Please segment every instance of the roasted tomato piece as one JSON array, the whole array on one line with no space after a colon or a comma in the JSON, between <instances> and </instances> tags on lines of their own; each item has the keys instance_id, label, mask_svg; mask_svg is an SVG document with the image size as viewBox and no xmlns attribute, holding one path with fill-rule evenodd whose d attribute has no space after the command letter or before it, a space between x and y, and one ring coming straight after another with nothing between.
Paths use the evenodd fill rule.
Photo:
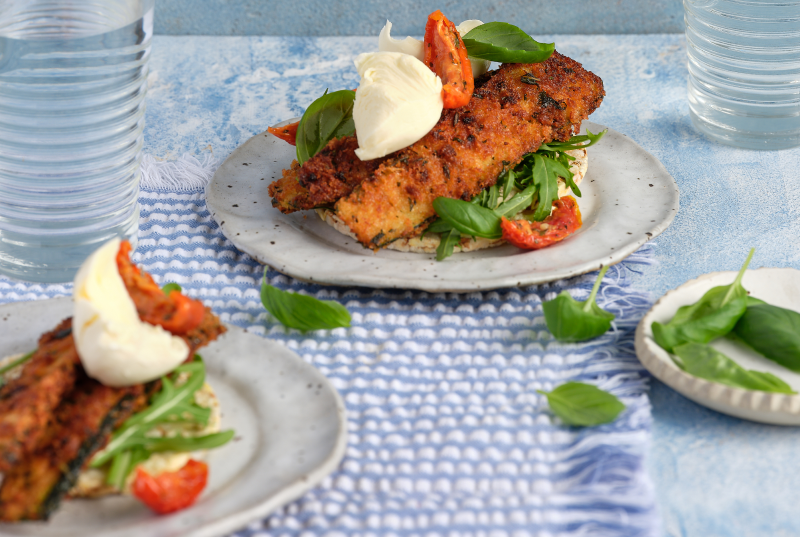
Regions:
<instances>
[{"instance_id":1,"label":"roasted tomato piece","mask_svg":"<svg viewBox=\"0 0 800 537\"><path fill-rule=\"evenodd\" d=\"M299 124L299 120L298 122L287 125L280 127L268 127L268 132L292 145L296 145L296 137L297 131Z\"/></svg>"},{"instance_id":2,"label":"roasted tomato piece","mask_svg":"<svg viewBox=\"0 0 800 537\"><path fill-rule=\"evenodd\" d=\"M193 503L200 494L206 485L208 474L208 467L206 463L191 459L180 469L173 472L163 472L155 477L138 467L132 490L134 495L152 510L160 514L170 513L187 507Z\"/></svg>"},{"instance_id":3,"label":"roasted tomato piece","mask_svg":"<svg viewBox=\"0 0 800 537\"><path fill-rule=\"evenodd\" d=\"M149 274L143 272L130 261L130 254L132 247L128 241L122 241L116 259L120 275L136 307L141 320L150 324L161 326L173 334L178 335L185 334L200 325L204 316L205 308L202 302L189 298L177 291L172 291L167 297Z\"/></svg>"},{"instance_id":4,"label":"roasted tomato piece","mask_svg":"<svg viewBox=\"0 0 800 537\"><path fill-rule=\"evenodd\" d=\"M531 222L527 220L509 220L503 217L501 222L502 238L521 249L540 249L562 240L579 229L582 223L580 211L576 201L572 196L565 196L553 202L553 210L550 215L541 222Z\"/></svg>"},{"instance_id":5,"label":"roasted tomato piece","mask_svg":"<svg viewBox=\"0 0 800 537\"><path fill-rule=\"evenodd\" d=\"M441 78L443 86L442 93L444 108L458 108L466 105L469 101L474 89L474 83L471 64L468 58L467 50L454 24L443 15L438 9L428 17L424 39L424 63L437 75Z\"/></svg>"}]
</instances>

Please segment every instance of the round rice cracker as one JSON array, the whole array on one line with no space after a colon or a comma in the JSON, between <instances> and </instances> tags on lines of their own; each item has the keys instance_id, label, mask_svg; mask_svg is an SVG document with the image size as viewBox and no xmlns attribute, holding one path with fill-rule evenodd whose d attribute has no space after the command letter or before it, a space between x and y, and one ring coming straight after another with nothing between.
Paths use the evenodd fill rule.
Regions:
<instances>
[{"instance_id":1,"label":"round rice cracker","mask_svg":"<svg viewBox=\"0 0 800 537\"><path fill-rule=\"evenodd\" d=\"M416 237L399 239L389 244L384 248L404 252L435 254L440 242L440 236L434 233ZM456 247L462 252L470 252L501 245L507 242L502 239L488 239L480 237L475 238L466 236L461 238L460 242ZM578 149L565 152L576 159L571 162L570 170L574 175L573 180L577 186L582 181L588 168L588 157L586 149ZM356 237L345 223L331 209L315 209L321 219L341 233L355 239ZM558 182L559 187L558 194L559 198L568 195L570 191L563 179L559 177ZM522 217L520 213L511 219L516 219Z\"/></svg>"}]
</instances>

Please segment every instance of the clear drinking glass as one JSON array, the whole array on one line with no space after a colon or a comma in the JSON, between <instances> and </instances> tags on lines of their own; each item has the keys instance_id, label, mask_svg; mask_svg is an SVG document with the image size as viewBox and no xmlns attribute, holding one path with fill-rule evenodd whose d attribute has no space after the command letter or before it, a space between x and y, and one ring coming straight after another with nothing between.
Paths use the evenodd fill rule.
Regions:
<instances>
[{"instance_id":1,"label":"clear drinking glass","mask_svg":"<svg viewBox=\"0 0 800 537\"><path fill-rule=\"evenodd\" d=\"M684 0L688 62L688 95L691 118L696 128L713 139L734 146L756 149L781 149L800 145L800 0Z\"/></svg>"},{"instance_id":2,"label":"clear drinking glass","mask_svg":"<svg viewBox=\"0 0 800 537\"><path fill-rule=\"evenodd\" d=\"M135 247L139 214L138 197L148 63L153 27L154 0L0 0L0 274L34 282L70 282L83 260L109 238L120 237L131 240Z\"/></svg>"}]
</instances>

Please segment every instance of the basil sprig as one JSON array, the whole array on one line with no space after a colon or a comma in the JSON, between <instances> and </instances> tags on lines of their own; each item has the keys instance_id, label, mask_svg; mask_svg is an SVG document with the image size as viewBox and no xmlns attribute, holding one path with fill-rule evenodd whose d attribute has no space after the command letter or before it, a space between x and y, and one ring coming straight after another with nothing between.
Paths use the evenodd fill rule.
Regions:
<instances>
[{"instance_id":1,"label":"basil sprig","mask_svg":"<svg viewBox=\"0 0 800 537\"><path fill-rule=\"evenodd\" d=\"M733 333L740 340L757 352L769 359L795 372L800 372L800 313L768 304L748 296L748 304L745 312L734 327Z\"/></svg>"},{"instance_id":2,"label":"basil sprig","mask_svg":"<svg viewBox=\"0 0 800 537\"><path fill-rule=\"evenodd\" d=\"M555 50L554 43L545 44L539 43L518 27L504 22L489 22L476 27L462 37L470 57L506 63L538 63L547 60Z\"/></svg>"},{"instance_id":3,"label":"basil sprig","mask_svg":"<svg viewBox=\"0 0 800 537\"><path fill-rule=\"evenodd\" d=\"M296 136L296 152L298 163L301 165L318 153L322 149L333 139L351 135L356 131L352 114L355 96L355 92L351 90L341 90L331 93L326 90L323 96L314 101L307 109L300 120Z\"/></svg>"},{"instance_id":4,"label":"basil sprig","mask_svg":"<svg viewBox=\"0 0 800 537\"><path fill-rule=\"evenodd\" d=\"M733 283L729 285L715 287L706 292L698 302L679 308L673 318L666 325L655 321L652 326L654 339L659 346L671 353L676 346L689 342L707 343L730 332L745 312L747 304L747 292L740 283L754 253L752 249Z\"/></svg>"},{"instance_id":5,"label":"basil sprig","mask_svg":"<svg viewBox=\"0 0 800 537\"><path fill-rule=\"evenodd\" d=\"M617 397L592 385L578 382L568 382L557 387L551 392L537 390L537 392L546 396L551 409L565 424L579 426L594 426L613 422L626 407Z\"/></svg>"},{"instance_id":6,"label":"basil sprig","mask_svg":"<svg viewBox=\"0 0 800 537\"><path fill-rule=\"evenodd\" d=\"M578 342L588 340L599 336L607 332L615 318L613 314L602 309L596 304L595 299L604 275L609 268L605 265L600 271L588 299L584 302L577 301L567 291L563 291L553 300L544 302L542 306L547 327L556 339L563 342Z\"/></svg>"},{"instance_id":7,"label":"basil sprig","mask_svg":"<svg viewBox=\"0 0 800 537\"><path fill-rule=\"evenodd\" d=\"M159 425L174 423L184 423L200 427L205 426L208 422L212 410L197 405L194 400L194 395L205 383L205 366L199 355L195 355L193 362L179 366L169 375L162 377L161 391L155 395L146 409L134 415L124 422L122 426L114 432L108 444L94 455L90 462L89 467L99 467L111 461L111 465L107 477L107 483L122 489L126 478L139 462L147 459L151 453L165 451L193 451L218 447L229 441L235 433L231 430L195 437L188 436L154 437L150 434ZM177 378L184 373L189 375L184 384L176 385Z\"/></svg>"},{"instance_id":8,"label":"basil sprig","mask_svg":"<svg viewBox=\"0 0 800 537\"><path fill-rule=\"evenodd\" d=\"M502 217L510 218L537 203L536 207L532 214L525 217L538 221L544 220L551 212L552 204L557 198L559 177L563 178L567 186L580 198L581 193L574 181L574 175L570 170L571 161L576 159L565 152L569 150L586 148L595 144L603 137L606 131L595 134L588 132L584 135L572 136L568 142L553 142L541 146L536 152L525 155L518 165L500 175L496 184L483 190L469 202L442 197L436 199L433 205L439 217L425 231L439 233L442 242L437 250L437 260L440 261L452 255L454 247L462 235L494 239L502 237L500 225Z\"/></svg>"},{"instance_id":9,"label":"basil sprig","mask_svg":"<svg viewBox=\"0 0 800 537\"><path fill-rule=\"evenodd\" d=\"M672 350L678 359L673 358L676 364L691 375L714 382L748 390L755 390L767 392L793 394L797 393L785 382L771 373L745 369L730 358L707 344L689 342L677 346Z\"/></svg>"},{"instance_id":10,"label":"basil sprig","mask_svg":"<svg viewBox=\"0 0 800 537\"><path fill-rule=\"evenodd\" d=\"M266 280L267 269L265 268L261 291L261 299L264 306L275 318L285 326L303 331L322 329L331 329L341 327L349 327L351 322L351 316L345 307L335 301L322 301L313 297L281 290L268 284Z\"/></svg>"}]
</instances>

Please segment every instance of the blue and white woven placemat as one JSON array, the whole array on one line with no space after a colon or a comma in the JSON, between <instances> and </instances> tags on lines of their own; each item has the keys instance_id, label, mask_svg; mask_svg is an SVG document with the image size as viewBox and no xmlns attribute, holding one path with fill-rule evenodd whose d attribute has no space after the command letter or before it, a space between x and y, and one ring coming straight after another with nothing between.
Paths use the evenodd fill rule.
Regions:
<instances>
[{"instance_id":1,"label":"blue and white woven placemat","mask_svg":"<svg viewBox=\"0 0 800 537\"><path fill-rule=\"evenodd\" d=\"M141 194L140 240L134 259L160 282L177 281L192 296L201 299L225 320L284 343L328 376L342 395L348 410L349 448L339 469L299 500L234 534L238 536L370 536L374 535L490 537L621 536L655 536L657 531L655 495L644 465L651 423L646 374L633 352L633 332L638 321L651 304L650 296L630 288L629 273L652 261L652 245L648 245L608 271L597 302L618 316L612 331L588 344L570 345L556 343L545 327L540 303L566 288L577 298L587 297L596 273L546 285L465 294L331 287L305 284L271 270L266 275L272 285L342 302L352 312L352 328L304 333L284 328L268 315L260 303L259 288L263 267L233 246L221 233L207 210L202 193L144 190ZM549 390L570 379L591 382L619 396L628 408L615 423L583 430L560 425L536 389ZM0 303L68 295L72 286L26 284L0 278Z\"/></svg>"}]
</instances>

